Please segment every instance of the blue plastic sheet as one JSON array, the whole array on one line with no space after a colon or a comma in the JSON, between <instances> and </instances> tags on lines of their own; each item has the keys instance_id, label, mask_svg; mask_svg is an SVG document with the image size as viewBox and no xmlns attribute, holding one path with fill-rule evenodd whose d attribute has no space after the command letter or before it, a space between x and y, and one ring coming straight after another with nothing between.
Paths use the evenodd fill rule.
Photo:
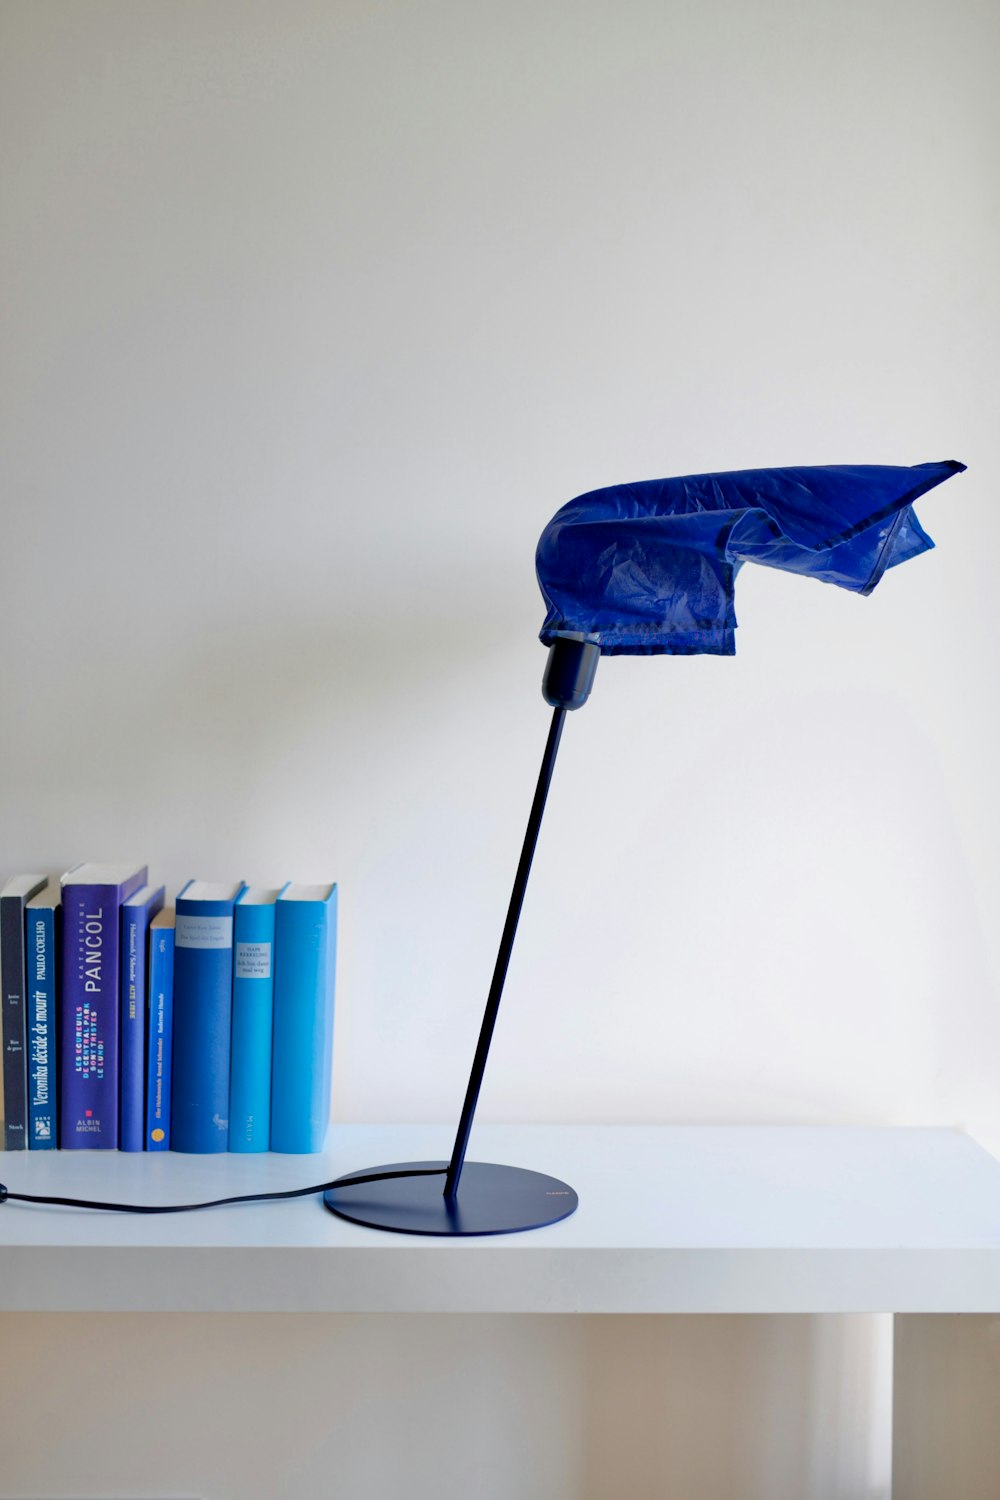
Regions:
<instances>
[{"instance_id":1,"label":"blue plastic sheet","mask_svg":"<svg viewBox=\"0 0 1000 1500\"><path fill-rule=\"evenodd\" d=\"M747 560L801 574L869 595L887 569L933 547L911 508L914 500L966 466L954 460L913 466L828 466L731 471L624 484L593 491L571 500L556 513L540 539L536 560L538 579L548 611L540 636L545 645L564 634L584 635L597 642L603 654L734 654L734 581L740 567Z\"/></svg>"}]
</instances>

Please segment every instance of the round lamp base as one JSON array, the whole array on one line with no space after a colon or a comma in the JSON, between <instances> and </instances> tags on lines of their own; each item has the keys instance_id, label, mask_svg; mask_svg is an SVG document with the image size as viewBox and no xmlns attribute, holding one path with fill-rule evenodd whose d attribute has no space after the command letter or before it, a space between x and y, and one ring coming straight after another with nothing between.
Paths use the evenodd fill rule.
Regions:
<instances>
[{"instance_id":1,"label":"round lamp base","mask_svg":"<svg viewBox=\"0 0 1000 1500\"><path fill-rule=\"evenodd\" d=\"M454 1203L448 1203L443 1196L444 1176L399 1178L327 1190L324 1195L325 1206L337 1216L368 1227L400 1233L436 1236L466 1236L515 1233L553 1223L571 1215L578 1205L577 1193L563 1181L534 1171L490 1163L465 1162ZM366 1172L386 1172L447 1167L447 1162L421 1161L366 1168Z\"/></svg>"}]
</instances>

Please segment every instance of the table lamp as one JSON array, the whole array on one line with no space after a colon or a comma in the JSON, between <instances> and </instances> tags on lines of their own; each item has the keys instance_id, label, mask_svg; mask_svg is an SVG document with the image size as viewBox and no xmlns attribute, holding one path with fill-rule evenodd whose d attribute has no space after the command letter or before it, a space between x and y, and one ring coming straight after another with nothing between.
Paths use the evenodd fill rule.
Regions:
<instances>
[{"instance_id":1,"label":"table lamp","mask_svg":"<svg viewBox=\"0 0 1000 1500\"><path fill-rule=\"evenodd\" d=\"M468 1236L518 1232L554 1223L575 1211L578 1196L566 1182L527 1168L465 1160L470 1135L566 714L587 702L601 654L734 654L734 581L742 562L751 561L819 579L867 596L887 570L933 546L911 509L915 499L965 467L954 460L913 466L830 466L731 471L612 486L579 496L556 513L540 539L535 565L547 612L540 636L549 649L542 695L554 709L450 1161L402 1162L366 1169L325 1190L325 1206L339 1217L380 1230L435 1236Z\"/></svg>"}]
</instances>

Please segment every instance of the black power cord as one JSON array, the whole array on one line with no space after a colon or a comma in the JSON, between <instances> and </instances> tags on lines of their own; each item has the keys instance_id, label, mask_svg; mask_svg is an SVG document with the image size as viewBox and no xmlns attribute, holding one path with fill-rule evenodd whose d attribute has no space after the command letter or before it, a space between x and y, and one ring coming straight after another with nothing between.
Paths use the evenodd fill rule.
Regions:
<instances>
[{"instance_id":1,"label":"black power cord","mask_svg":"<svg viewBox=\"0 0 1000 1500\"><path fill-rule=\"evenodd\" d=\"M0 1204L11 1201L143 1214L177 1213L244 1202L255 1202L288 1199L319 1194L331 1189L347 1187L385 1180L447 1174L447 1165L439 1168L413 1169L378 1172L348 1176L315 1185L294 1189L238 1195L188 1204L142 1205L13 1192L0 1183Z\"/></svg>"}]
</instances>

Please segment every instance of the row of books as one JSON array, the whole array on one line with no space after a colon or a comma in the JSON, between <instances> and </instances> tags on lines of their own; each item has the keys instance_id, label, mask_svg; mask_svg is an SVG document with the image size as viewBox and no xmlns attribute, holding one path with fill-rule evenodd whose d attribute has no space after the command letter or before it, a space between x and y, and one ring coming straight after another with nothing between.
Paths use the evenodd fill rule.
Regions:
<instances>
[{"instance_id":1,"label":"row of books","mask_svg":"<svg viewBox=\"0 0 1000 1500\"><path fill-rule=\"evenodd\" d=\"M323 1148L329 1118L336 951L337 885L287 884L279 889L191 880L168 907L165 888L149 885L147 866L83 864L54 881L42 876L15 876L0 890L0 983L2 990L5 1149L90 1148L198 1152L316 1152Z\"/></svg>"}]
</instances>

